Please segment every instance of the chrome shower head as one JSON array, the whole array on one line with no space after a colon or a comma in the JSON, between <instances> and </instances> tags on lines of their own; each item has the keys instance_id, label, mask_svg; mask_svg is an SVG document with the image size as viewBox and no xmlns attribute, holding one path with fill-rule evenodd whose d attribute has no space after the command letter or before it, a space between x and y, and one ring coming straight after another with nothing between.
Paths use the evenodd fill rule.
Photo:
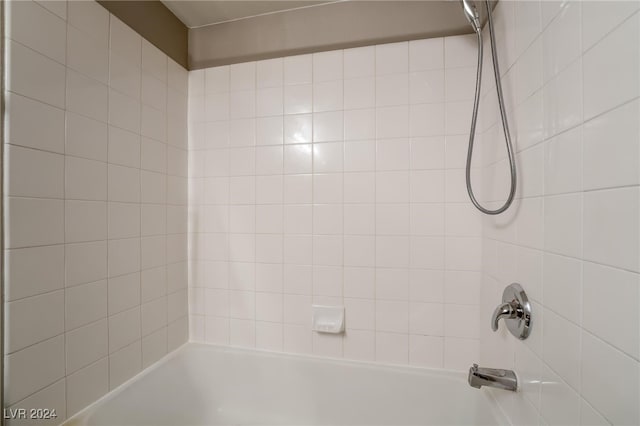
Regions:
<instances>
[{"instance_id":1,"label":"chrome shower head","mask_svg":"<svg viewBox=\"0 0 640 426\"><path fill-rule=\"evenodd\" d=\"M478 12L475 6L471 0L461 0L462 5L465 16L473 28L476 33L481 31Z\"/></svg>"}]
</instances>

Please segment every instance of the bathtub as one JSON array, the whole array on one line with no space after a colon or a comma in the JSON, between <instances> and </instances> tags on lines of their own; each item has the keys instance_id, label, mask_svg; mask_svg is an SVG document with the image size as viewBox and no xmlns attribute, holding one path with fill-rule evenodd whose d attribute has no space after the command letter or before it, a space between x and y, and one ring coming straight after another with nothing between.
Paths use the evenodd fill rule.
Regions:
<instances>
[{"instance_id":1,"label":"bathtub","mask_svg":"<svg viewBox=\"0 0 640 426\"><path fill-rule=\"evenodd\" d=\"M255 351L191 343L186 345L68 420L64 425L122 425L370 425L493 425L508 424L489 394L469 387L464 373L408 367L383 366L366 363Z\"/></svg>"}]
</instances>

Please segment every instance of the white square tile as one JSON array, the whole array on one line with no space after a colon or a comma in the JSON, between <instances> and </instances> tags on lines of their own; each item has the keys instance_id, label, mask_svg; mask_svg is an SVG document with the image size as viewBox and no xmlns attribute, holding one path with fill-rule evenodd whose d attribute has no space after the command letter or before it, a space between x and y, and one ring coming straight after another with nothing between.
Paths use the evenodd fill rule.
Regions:
<instances>
[{"instance_id":1,"label":"white square tile","mask_svg":"<svg viewBox=\"0 0 640 426\"><path fill-rule=\"evenodd\" d=\"M64 191L64 157L60 155L11 145L7 145L6 153L8 174L8 188L7 193L11 196L57 198L62 198Z\"/></svg>"},{"instance_id":2,"label":"white square tile","mask_svg":"<svg viewBox=\"0 0 640 426\"><path fill-rule=\"evenodd\" d=\"M302 84L300 85L291 85L285 86L283 98L284 110L284 114L300 114L312 112L313 90L313 86L310 84Z\"/></svg>"},{"instance_id":3,"label":"white square tile","mask_svg":"<svg viewBox=\"0 0 640 426\"><path fill-rule=\"evenodd\" d=\"M563 316L576 324L580 324L581 318L581 301L571 296L582 292L582 262L571 258L549 254L545 254L544 259L543 292L545 305L556 312L562 313Z\"/></svg>"},{"instance_id":4,"label":"white square tile","mask_svg":"<svg viewBox=\"0 0 640 426\"><path fill-rule=\"evenodd\" d=\"M167 111L167 87L165 82L148 72L144 71L142 74L141 95L141 100L143 104L150 106L158 110L163 111Z\"/></svg>"},{"instance_id":5,"label":"white square tile","mask_svg":"<svg viewBox=\"0 0 640 426\"><path fill-rule=\"evenodd\" d=\"M430 38L428 39L409 41L409 46L410 72L437 69L444 69L444 42L445 38Z\"/></svg>"},{"instance_id":6,"label":"white square tile","mask_svg":"<svg viewBox=\"0 0 640 426\"><path fill-rule=\"evenodd\" d=\"M419 366L430 368L442 368L444 363L443 361L444 347L444 339L440 337L414 335L410 335L409 350L409 364Z\"/></svg>"},{"instance_id":7,"label":"white square tile","mask_svg":"<svg viewBox=\"0 0 640 426\"><path fill-rule=\"evenodd\" d=\"M142 368L145 368L151 365L167 354L167 328L163 328L142 338L141 344L142 354Z\"/></svg>"},{"instance_id":8,"label":"white square tile","mask_svg":"<svg viewBox=\"0 0 640 426\"><path fill-rule=\"evenodd\" d=\"M580 368L576 360L580 359L580 331L579 327L549 310L545 310L543 320L543 360L564 380L575 389L580 387Z\"/></svg>"},{"instance_id":9,"label":"white square tile","mask_svg":"<svg viewBox=\"0 0 640 426\"><path fill-rule=\"evenodd\" d=\"M581 20L581 3L566 3L558 15L546 29L543 34L542 39L544 54L544 71L545 81L560 71L573 60L582 53L581 38L582 23Z\"/></svg>"},{"instance_id":10,"label":"white square tile","mask_svg":"<svg viewBox=\"0 0 640 426\"><path fill-rule=\"evenodd\" d=\"M256 130L255 141L257 145L279 145L283 144L284 136L284 122L282 117L278 116L274 117L266 117L258 118L256 122Z\"/></svg>"},{"instance_id":11,"label":"white square tile","mask_svg":"<svg viewBox=\"0 0 640 426\"><path fill-rule=\"evenodd\" d=\"M310 205L286 205L284 208L284 214L283 218L284 226L284 234L312 234L313 219L312 206Z\"/></svg>"},{"instance_id":12,"label":"white square tile","mask_svg":"<svg viewBox=\"0 0 640 426\"><path fill-rule=\"evenodd\" d=\"M71 113L67 113L66 119L67 131L65 149L67 154L95 160L103 161L107 161L108 134L107 124L79 115Z\"/></svg>"},{"instance_id":13,"label":"white square tile","mask_svg":"<svg viewBox=\"0 0 640 426\"><path fill-rule=\"evenodd\" d=\"M67 110L89 117L102 122L107 122L109 112L107 109L108 91L105 85L73 71L69 70L67 73L66 94L66 102ZM114 120L118 124L125 124L129 121L122 121ZM138 116L136 111L134 117Z\"/></svg>"},{"instance_id":14,"label":"white square tile","mask_svg":"<svg viewBox=\"0 0 640 426\"><path fill-rule=\"evenodd\" d=\"M583 127L583 181L584 189L594 189L629 185L637 183L639 176L638 171L640 158L637 141L640 134L640 129L637 118L640 113L638 101L633 101L585 123ZM611 145L606 142L608 138L616 141L616 149L611 149Z\"/></svg>"},{"instance_id":15,"label":"white square tile","mask_svg":"<svg viewBox=\"0 0 640 426\"><path fill-rule=\"evenodd\" d=\"M109 391L109 371L107 358L104 358L74 373L67 378L67 415L73 415L92 402L98 399Z\"/></svg>"},{"instance_id":16,"label":"white square tile","mask_svg":"<svg viewBox=\"0 0 640 426\"><path fill-rule=\"evenodd\" d=\"M345 358L366 361L373 361L375 358L375 333L371 331L359 330L349 330L346 334L343 341L343 354Z\"/></svg>"},{"instance_id":17,"label":"white square tile","mask_svg":"<svg viewBox=\"0 0 640 426\"><path fill-rule=\"evenodd\" d=\"M445 337L444 356L444 365L446 369L464 370L479 356L479 345L478 340L472 339L466 339L450 337Z\"/></svg>"},{"instance_id":18,"label":"white square tile","mask_svg":"<svg viewBox=\"0 0 640 426\"><path fill-rule=\"evenodd\" d=\"M445 68L471 67L474 66L477 60L477 43L473 35L459 35L461 36L444 37L444 58Z\"/></svg>"},{"instance_id":19,"label":"white square tile","mask_svg":"<svg viewBox=\"0 0 640 426\"><path fill-rule=\"evenodd\" d=\"M580 83L583 79L582 68L582 59L577 59L553 79L546 84L543 89L543 112L544 134L548 137L579 124L583 117L583 95ZM587 102L584 102L584 110L588 113Z\"/></svg>"},{"instance_id":20,"label":"white square tile","mask_svg":"<svg viewBox=\"0 0 640 426\"><path fill-rule=\"evenodd\" d=\"M321 112L313 114L313 142L319 142L338 141L343 140L344 134L344 117L342 111L335 112Z\"/></svg>"},{"instance_id":21,"label":"white square tile","mask_svg":"<svg viewBox=\"0 0 640 426\"><path fill-rule=\"evenodd\" d=\"M63 377L65 368L64 353L64 336L58 336L7 356L6 364L8 373L7 382L11 389L6 396L9 405L17 402ZM38 369L39 374L34 374L34 368Z\"/></svg>"},{"instance_id":22,"label":"white square tile","mask_svg":"<svg viewBox=\"0 0 640 426\"><path fill-rule=\"evenodd\" d=\"M638 331L640 324L638 320L638 311L633 306L638 297L638 276L633 273L588 262L584 262L583 271L582 301L583 317L582 324L585 329L628 354L637 358L640 350ZM614 318L623 319L629 325L625 327L617 327ZM620 313L612 316L607 313L613 306L618 306ZM616 303L610 304L612 298L616 299Z\"/></svg>"},{"instance_id":23,"label":"white square tile","mask_svg":"<svg viewBox=\"0 0 640 426\"><path fill-rule=\"evenodd\" d=\"M166 326L167 322L167 304L163 297L145 304L141 306L141 327L142 335L147 335Z\"/></svg>"},{"instance_id":24,"label":"white square tile","mask_svg":"<svg viewBox=\"0 0 640 426\"><path fill-rule=\"evenodd\" d=\"M269 87L277 87L283 85L284 67L283 58L276 58L274 59L258 61L256 65L256 79L258 88Z\"/></svg>"},{"instance_id":25,"label":"white square tile","mask_svg":"<svg viewBox=\"0 0 640 426\"><path fill-rule=\"evenodd\" d=\"M141 370L141 342L138 341L109 356L109 380L110 388L113 389L131 378Z\"/></svg>"},{"instance_id":26,"label":"white square tile","mask_svg":"<svg viewBox=\"0 0 640 426\"><path fill-rule=\"evenodd\" d=\"M406 106L393 106L393 107L376 108L376 135L380 138L384 138L407 137L409 132L409 108Z\"/></svg>"},{"instance_id":27,"label":"white square tile","mask_svg":"<svg viewBox=\"0 0 640 426\"><path fill-rule=\"evenodd\" d=\"M579 257L582 252L582 195L565 195L554 197L546 197L544 207L544 245L546 250L556 253L575 257Z\"/></svg>"},{"instance_id":28,"label":"white square tile","mask_svg":"<svg viewBox=\"0 0 640 426\"><path fill-rule=\"evenodd\" d=\"M314 203L342 203L343 197L343 176L339 173L331 173L329 174L314 174L313 183L313 199Z\"/></svg>"},{"instance_id":29,"label":"white square tile","mask_svg":"<svg viewBox=\"0 0 640 426\"><path fill-rule=\"evenodd\" d=\"M344 50L344 78L346 79L359 77L372 76L375 72L375 47L371 46L355 48Z\"/></svg>"},{"instance_id":30,"label":"white square tile","mask_svg":"<svg viewBox=\"0 0 640 426\"><path fill-rule=\"evenodd\" d=\"M314 82L320 82L325 81L338 80L343 78L343 50L337 50L335 51L322 52L313 54L313 78Z\"/></svg>"},{"instance_id":31,"label":"white square tile","mask_svg":"<svg viewBox=\"0 0 640 426\"><path fill-rule=\"evenodd\" d=\"M65 261L66 279L65 286L69 287L74 285L97 281L107 277L107 245L106 241L75 244L67 244L65 247Z\"/></svg>"},{"instance_id":32,"label":"white square tile","mask_svg":"<svg viewBox=\"0 0 640 426\"><path fill-rule=\"evenodd\" d=\"M289 85L311 83L313 74L312 55L304 55L285 57L284 60L284 81L285 85Z\"/></svg>"},{"instance_id":33,"label":"white square tile","mask_svg":"<svg viewBox=\"0 0 640 426\"><path fill-rule=\"evenodd\" d=\"M371 235L350 235L344 237L344 263L346 266L359 267L372 267L376 265L375 238ZM359 289L354 295L360 296L373 297L373 279L372 278L370 282L363 282L353 283L352 285ZM346 289L349 281L345 278L345 289ZM364 291L364 287L368 289L371 287L371 295L368 290ZM349 293L345 290L345 294L351 294Z\"/></svg>"},{"instance_id":34,"label":"white square tile","mask_svg":"<svg viewBox=\"0 0 640 426\"><path fill-rule=\"evenodd\" d=\"M331 143L314 144L313 149L313 166L314 172L320 173L333 172L341 172L343 169L344 143L339 142Z\"/></svg>"},{"instance_id":35,"label":"white square tile","mask_svg":"<svg viewBox=\"0 0 640 426\"><path fill-rule=\"evenodd\" d=\"M256 112L257 116L271 116L282 115L284 110L283 91L282 87L275 87L273 88L266 88L258 89L256 93Z\"/></svg>"},{"instance_id":36,"label":"white square tile","mask_svg":"<svg viewBox=\"0 0 640 426\"><path fill-rule=\"evenodd\" d=\"M6 140L11 144L41 149L46 151L64 153L65 149L65 114L64 110L18 95L7 93L5 100L5 107L12 113L7 115L5 126L6 130ZM39 126L32 126L33 121L39 122Z\"/></svg>"},{"instance_id":37,"label":"white square tile","mask_svg":"<svg viewBox=\"0 0 640 426\"><path fill-rule=\"evenodd\" d=\"M110 16L110 49L122 56L129 62L139 68L141 67L142 49L141 36L119 19L114 16Z\"/></svg>"},{"instance_id":38,"label":"white square tile","mask_svg":"<svg viewBox=\"0 0 640 426\"><path fill-rule=\"evenodd\" d=\"M230 78L229 66L219 66L221 67L216 67L205 69L202 76L203 78L201 91L203 95L206 90L206 93L214 93L229 92ZM190 77L195 76L194 72L189 72ZM194 96L197 89L192 88ZM193 77L192 79L189 81L193 81Z\"/></svg>"},{"instance_id":39,"label":"white square tile","mask_svg":"<svg viewBox=\"0 0 640 426\"><path fill-rule=\"evenodd\" d=\"M121 238L127 238L140 236L140 225L141 219L140 206L138 205L126 203L108 203L108 236L110 239Z\"/></svg>"},{"instance_id":40,"label":"white square tile","mask_svg":"<svg viewBox=\"0 0 640 426\"><path fill-rule=\"evenodd\" d=\"M114 315L109 318L109 352L111 354L140 339L140 308L138 307Z\"/></svg>"},{"instance_id":41,"label":"white square tile","mask_svg":"<svg viewBox=\"0 0 640 426\"><path fill-rule=\"evenodd\" d=\"M444 336L444 328L445 314L444 309L445 305L438 303L415 303L411 302L409 306L410 320L410 333L415 334L433 336Z\"/></svg>"},{"instance_id":42,"label":"white square tile","mask_svg":"<svg viewBox=\"0 0 640 426\"><path fill-rule=\"evenodd\" d=\"M334 81L321 82L313 84L313 111L317 112L341 110L343 107L343 80L336 80Z\"/></svg>"},{"instance_id":43,"label":"white square tile","mask_svg":"<svg viewBox=\"0 0 640 426\"><path fill-rule=\"evenodd\" d=\"M301 114L297 115L285 116L284 121L284 144L308 143L312 142L313 119L311 114Z\"/></svg>"},{"instance_id":44,"label":"white square tile","mask_svg":"<svg viewBox=\"0 0 640 426\"><path fill-rule=\"evenodd\" d=\"M418 203L413 203L410 207L410 233L413 235L418 235L441 236L445 234L445 211L443 203L430 203L426 204Z\"/></svg>"},{"instance_id":45,"label":"white square tile","mask_svg":"<svg viewBox=\"0 0 640 426\"><path fill-rule=\"evenodd\" d=\"M633 401L637 400L640 394L638 380L638 364L635 360L620 352L598 339L587 333L582 333L582 393L587 400L612 423L621 424L627 423L631 424L638 422L640 414ZM607 360L613 366L608 374L604 374L595 367L603 360ZM612 389L619 389L620 393L607 391Z\"/></svg>"},{"instance_id":46,"label":"white square tile","mask_svg":"<svg viewBox=\"0 0 640 426\"><path fill-rule=\"evenodd\" d=\"M39 5L35 2L30 1L28 2L18 2L7 4L7 36L16 41L64 65L65 61L65 41L66 25L64 20Z\"/></svg>"},{"instance_id":47,"label":"white square tile","mask_svg":"<svg viewBox=\"0 0 640 426\"><path fill-rule=\"evenodd\" d=\"M108 268L109 276L111 277L134 272L140 270L140 239L136 238L129 239L121 239L108 241Z\"/></svg>"},{"instance_id":48,"label":"white square tile","mask_svg":"<svg viewBox=\"0 0 640 426\"><path fill-rule=\"evenodd\" d=\"M50 293L30 297L7 303L7 352L12 353L44 340L48 339L60 334L64 331L64 291L57 291ZM33 315L33 312L38 312L38 315Z\"/></svg>"},{"instance_id":49,"label":"white square tile","mask_svg":"<svg viewBox=\"0 0 640 426\"><path fill-rule=\"evenodd\" d=\"M67 357L66 362L66 371L70 374L104 357L108 354L108 332L106 319L103 319L72 331L66 334L65 344Z\"/></svg>"},{"instance_id":50,"label":"white square tile","mask_svg":"<svg viewBox=\"0 0 640 426\"><path fill-rule=\"evenodd\" d=\"M256 62L247 62L245 63L234 64L229 67L230 81L230 91L250 90L255 89L256 83Z\"/></svg>"},{"instance_id":51,"label":"white square tile","mask_svg":"<svg viewBox=\"0 0 640 426\"><path fill-rule=\"evenodd\" d=\"M107 317L107 303L108 299L107 286L107 280L77 286L67 289L65 296L65 330L71 330L93 322L99 319Z\"/></svg>"},{"instance_id":52,"label":"white square tile","mask_svg":"<svg viewBox=\"0 0 640 426\"><path fill-rule=\"evenodd\" d=\"M62 108L65 104L65 67L58 63L16 42L10 42L7 47L9 60L7 72L7 88L12 92Z\"/></svg>"},{"instance_id":53,"label":"white square tile","mask_svg":"<svg viewBox=\"0 0 640 426\"><path fill-rule=\"evenodd\" d=\"M261 175L281 174L283 169L283 148L275 146L273 147L258 147L256 150L256 174Z\"/></svg>"},{"instance_id":54,"label":"white square tile","mask_svg":"<svg viewBox=\"0 0 640 426\"><path fill-rule=\"evenodd\" d=\"M585 259L634 271L639 271L640 248L637 236L640 228L639 203L639 194L636 188L622 188L620 189L588 192L584 194L583 221L584 255Z\"/></svg>"},{"instance_id":55,"label":"white square tile","mask_svg":"<svg viewBox=\"0 0 640 426\"><path fill-rule=\"evenodd\" d=\"M384 75L376 77L376 106L380 107L383 106L404 105L408 103L409 95L409 81L408 74L403 73L401 74Z\"/></svg>"},{"instance_id":56,"label":"white square tile","mask_svg":"<svg viewBox=\"0 0 640 426\"><path fill-rule=\"evenodd\" d=\"M637 17L627 20L627 21L607 36L584 55L584 107L585 117L592 117L597 114L619 105L637 95L640 88L640 83L637 77L640 65L640 54L638 34L639 22Z\"/></svg>"},{"instance_id":57,"label":"white square tile","mask_svg":"<svg viewBox=\"0 0 640 426\"><path fill-rule=\"evenodd\" d=\"M385 267L405 268L409 266L410 258L410 254L409 237L403 236L376 236L376 266Z\"/></svg>"},{"instance_id":58,"label":"white square tile","mask_svg":"<svg viewBox=\"0 0 640 426\"><path fill-rule=\"evenodd\" d=\"M281 324L256 321L256 348L273 351L283 351L283 325Z\"/></svg>"},{"instance_id":59,"label":"white square tile","mask_svg":"<svg viewBox=\"0 0 640 426\"><path fill-rule=\"evenodd\" d=\"M409 100L411 104L427 103L444 102L445 98L445 72L440 68L435 70L412 72L409 76ZM449 73L447 73L447 85L449 80ZM469 86L465 83L464 87ZM467 83L467 81L462 82ZM461 69L465 70L466 68Z\"/></svg>"},{"instance_id":60,"label":"white square tile","mask_svg":"<svg viewBox=\"0 0 640 426\"><path fill-rule=\"evenodd\" d=\"M348 110L349 109L372 108L375 104L376 99L375 82L376 80L372 77L367 77L363 78L357 78L344 80L344 108Z\"/></svg>"},{"instance_id":61,"label":"white square tile","mask_svg":"<svg viewBox=\"0 0 640 426\"><path fill-rule=\"evenodd\" d=\"M140 103L136 100L120 94L113 90L109 90L109 124L136 133L140 132L142 116L141 114ZM95 118L100 119L97 115Z\"/></svg>"},{"instance_id":62,"label":"white square tile","mask_svg":"<svg viewBox=\"0 0 640 426\"><path fill-rule=\"evenodd\" d=\"M376 148L375 141L371 140L367 141L349 142L344 144L344 172L371 171L375 170L376 154Z\"/></svg>"},{"instance_id":63,"label":"white square tile","mask_svg":"<svg viewBox=\"0 0 640 426\"><path fill-rule=\"evenodd\" d=\"M380 203L391 202L398 202L400 203L409 201L409 173L404 171L390 171L386 172L377 172L375 178L376 190L376 202Z\"/></svg>"},{"instance_id":64,"label":"white square tile","mask_svg":"<svg viewBox=\"0 0 640 426\"><path fill-rule=\"evenodd\" d=\"M107 196L107 165L106 163L72 157L66 157L65 166L65 195L67 199L84 200L106 200Z\"/></svg>"},{"instance_id":65,"label":"white square tile","mask_svg":"<svg viewBox=\"0 0 640 426\"><path fill-rule=\"evenodd\" d=\"M159 49L145 39L142 40L141 57L141 62L142 70L147 72L163 82L168 82L168 65L167 56Z\"/></svg>"},{"instance_id":66,"label":"white square tile","mask_svg":"<svg viewBox=\"0 0 640 426\"><path fill-rule=\"evenodd\" d=\"M542 380L541 393L541 414L543 419L553 424L573 424L579 422L580 408L580 396L556 374L550 368L543 364L543 371L541 375Z\"/></svg>"},{"instance_id":67,"label":"white square tile","mask_svg":"<svg viewBox=\"0 0 640 426\"><path fill-rule=\"evenodd\" d=\"M64 286L64 247L60 245L52 246L28 248L8 251L5 256L8 283L7 296L8 301L15 300L60 289Z\"/></svg>"},{"instance_id":68,"label":"white square tile","mask_svg":"<svg viewBox=\"0 0 640 426\"><path fill-rule=\"evenodd\" d=\"M375 109L361 109L359 110L349 110L344 112L344 141L374 139L376 130L375 125Z\"/></svg>"},{"instance_id":69,"label":"white square tile","mask_svg":"<svg viewBox=\"0 0 640 426\"><path fill-rule=\"evenodd\" d=\"M108 62L109 60L108 46L90 37L87 37L84 32L78 30L70 25L67 30L67 66L83 74L106 84L108 82L109 68Z\"/></svg>"},{"instance_id":70,"label":"white square tile","mask_svg":"<svg viewBox=\"0 0 640 426\"><path fill-rule=\"evenodd\" d=\"M392 74L397 73L404 73L408 72L409 64L409 42L399 42L401 43L396 43L377 45L375 46L376 62L376 75Z\"/></svg>"},{"instance_id":71,"label":"white square tile","mask_svg":"<svg viewBox=\"0 0 640 426\"><path fill-rule=\"evenodd\" d=\"M583 30L582 37L583 50L587 50L595 43L625 20L629 16L638 10L638 4L631 2L618 2L614 3L594 2L582 5L582 26Z\"/></svg>"},{"instance_id":72,"label":"white square tile","mask_svg":"<svg viewBox=\"0 0 640 426\"><path fill-rule=\"evenodd\" d=\"M140 179L141 174L139 170L128 167L124 167L115 165L108 165L108 197L109 201L129 202L139 202L140 198Z\"/></svg>"},{"instance_id":73,"label":"white square tile","mask_svg":"<svg viewBox=\"0 0 640 426\"><path fill-rule=\"evenodd\" d=\"M376 361L383 363L400 364L407 364L408 362L409 343L407 334L398 334L382 332L376 332L375 338L376 350Z\"/></svg>"},{"instance_id":74,"label":"white square tile","mask_svg":"<svg viewBox=\"0 0 640 426\"><path fill-rule=\"evenodd\" d=\"M62 243L64 239L64 206L61 200L36 199L24 198L9 198L7 204L7 226L6 230L7 248L14 248Z\"/></svg>"},{"instance_id":75,"label":"white square tile","mask_svg":"<svg viewBox=\"0 0 640 426\"><path fill-rule=\"evenodd\" d=\"M312 149L311 144L300 144L298 145L285 146L284 153L284 173L289 174L310 173L312 170Z\"/></svg>"}]
</instances>

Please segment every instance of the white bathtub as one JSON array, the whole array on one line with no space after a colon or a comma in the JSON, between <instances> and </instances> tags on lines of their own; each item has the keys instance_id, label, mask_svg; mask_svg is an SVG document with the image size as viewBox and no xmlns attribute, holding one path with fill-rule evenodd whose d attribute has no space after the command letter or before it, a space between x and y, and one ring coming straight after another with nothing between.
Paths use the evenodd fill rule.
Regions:
<instances>
[{"instance_id":1,"label":"white bathtub","mask_svg":"<svg viewBox=\"0 0 640 426\"><path fill-rule=\"evenodd\" d=\"M188 344L157 364L67 421L66 425L155 425L463 425L487 425L508 424L487 392L470 388L463 373L405 367L382 366L364 363L253 351L199 344Z\"/></svg>"}]
</instances>

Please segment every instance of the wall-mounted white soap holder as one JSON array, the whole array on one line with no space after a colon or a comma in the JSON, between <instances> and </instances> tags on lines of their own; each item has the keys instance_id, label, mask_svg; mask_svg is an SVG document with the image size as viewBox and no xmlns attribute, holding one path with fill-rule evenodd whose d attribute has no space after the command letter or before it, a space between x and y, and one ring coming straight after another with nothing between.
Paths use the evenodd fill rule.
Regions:
<instances>
[{"instance_id":1,"label":"wall-mounted white soap holder","mask_svg":"<svg viewBox=\"0 0 640 426\"><path fill-rule=\"evenodd\" d=\"M345 322L345 311L344 306L336 306L312 305L312 329L317 332L326 333L339 334L344 332Z\"/></svg>"}]
</instances>

